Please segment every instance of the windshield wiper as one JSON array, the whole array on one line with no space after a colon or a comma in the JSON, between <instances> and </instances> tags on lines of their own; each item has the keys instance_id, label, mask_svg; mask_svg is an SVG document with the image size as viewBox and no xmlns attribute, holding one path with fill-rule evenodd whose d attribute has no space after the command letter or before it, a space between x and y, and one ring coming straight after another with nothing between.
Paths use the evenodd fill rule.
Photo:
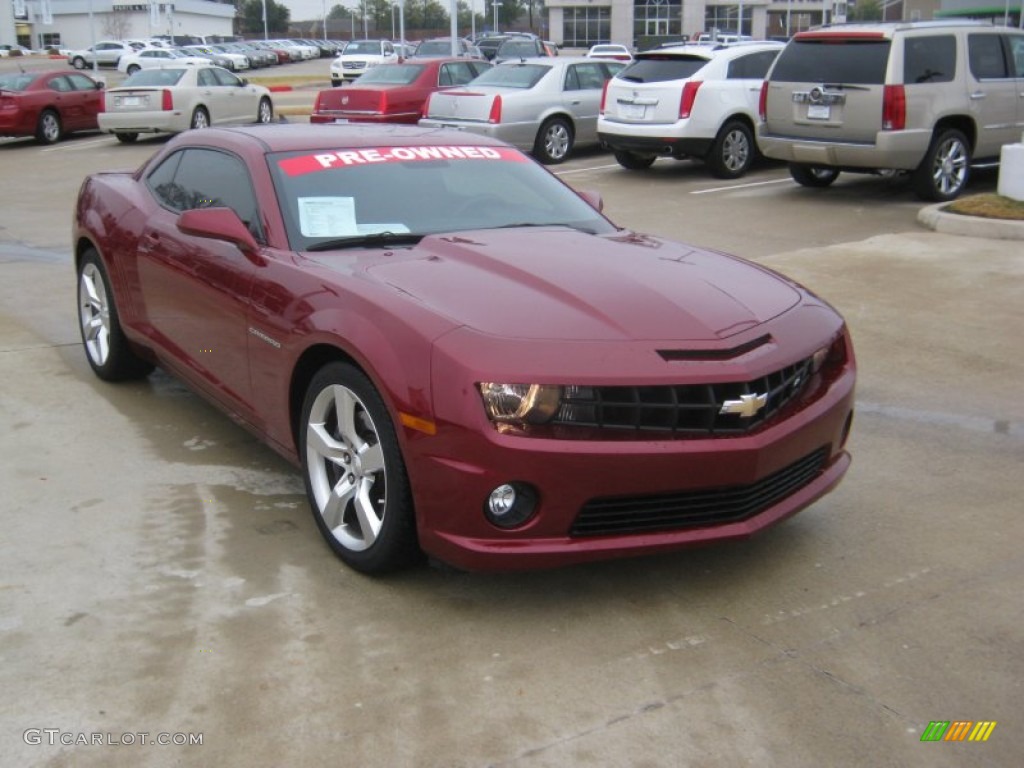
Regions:
<instances>
[{"instance_id":1,"label":"windshield wiper","mask_svg":"<svg viewBox=\"0 0 1024 768\"><path fill-rule=\"evenodd\" d=\"M564 227L588 234L594 234L594 232L584 227L562 222L549 222L545 223L527 222L515 222L492 227L488 227L487 229L527 228L536 227L544 228L545 227Z\"/></svg>"},{"instance_id":2,"label":"windshield wiper","mask_svg":"<svg viewBox=\"0 0 1024 768\"><path fill-rule=\"evenodd\" d=\"M309 252L314 252L371 246L410 245L418 244L425 235L410 233L395 233L386 231L369 234L339 238L313 244L305 248Z\"/></svg>"}]
</instances>

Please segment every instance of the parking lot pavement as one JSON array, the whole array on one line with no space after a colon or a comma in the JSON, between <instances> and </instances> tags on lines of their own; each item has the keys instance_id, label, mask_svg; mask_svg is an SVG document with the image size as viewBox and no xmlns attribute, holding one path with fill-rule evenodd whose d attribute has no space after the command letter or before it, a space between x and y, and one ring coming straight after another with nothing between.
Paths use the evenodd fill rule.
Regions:
<instances>
[{"instance_id":1,"label":"parking lot pavement","mask_svg":"<svg viewBox=\"0 0 1024 768\"><path fill-rule=\"evenodd\" d=\"M0 243L0 434L0 480L5 491L0 573L0 744L7 765L135 766L139 765L614 766L1012 766L1024 751L1019 720L1024 646L1021 468L1024 457L1020 297L1024 288L1024 253L1001 242L913 231L770 255L760 260L810 284L847 316L857 347L861 375L851 448L855 465L839 490L777 529L745 543L549 572L483 576L422 569L379 581L358 576L333 559L315 531L297 472L163 373L127 387L102 384L91 375L77 343L72 270L66 253ZM921 743L929 721L997 721L987 743ZM139 746L142 733L202 738L201 745ZM100 734L104 745L82 745L82 735Z\"/></svg>"}]
</instances>

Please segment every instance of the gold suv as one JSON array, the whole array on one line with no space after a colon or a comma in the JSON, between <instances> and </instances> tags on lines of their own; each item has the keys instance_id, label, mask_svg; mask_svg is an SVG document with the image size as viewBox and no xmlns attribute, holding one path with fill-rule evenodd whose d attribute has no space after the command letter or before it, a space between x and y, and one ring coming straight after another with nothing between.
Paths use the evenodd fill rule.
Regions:
<instances>
[{"instance_id":1,"label":"gold suv","mask_svg":"<svg viewBox=\"0 0 1024 768\"><path fill-rule=\"evenodd\" d=\"M1024 31L980 23L943 21L829 26L795 35L779 55L761 89L758 143L765 156L788 161L793 178L803 186L826 187L843 171L862 172L900 171L910 173L915 191L923 200L944 201L957 197L965 187L971 168L997 165L1001 146L1020 140L1024 124Z\"/></svg>"}]
</instances>

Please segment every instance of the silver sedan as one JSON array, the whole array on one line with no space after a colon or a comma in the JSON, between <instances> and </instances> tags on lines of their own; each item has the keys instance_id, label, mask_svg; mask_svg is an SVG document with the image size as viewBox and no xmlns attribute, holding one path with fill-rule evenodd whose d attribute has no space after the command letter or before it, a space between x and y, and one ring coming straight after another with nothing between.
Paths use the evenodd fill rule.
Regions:
<instances>
[{"instance_id":1,"label":"silver sedan","mask_svg":"<svg viewBox=\"0 0 1024 768\"><path fill-rule=\"evenodd\" d=\"M506 62L486 72L461 89L438 92L431 95L425 117L419 124L428 127L446 127L494 137L531 152L543 163L554 164L565 160L577 144L598 142L596 128L602 93L606 81L626 65L621 62L590 59L583 57L542 57Z\"/></svg>"}]
</instances>

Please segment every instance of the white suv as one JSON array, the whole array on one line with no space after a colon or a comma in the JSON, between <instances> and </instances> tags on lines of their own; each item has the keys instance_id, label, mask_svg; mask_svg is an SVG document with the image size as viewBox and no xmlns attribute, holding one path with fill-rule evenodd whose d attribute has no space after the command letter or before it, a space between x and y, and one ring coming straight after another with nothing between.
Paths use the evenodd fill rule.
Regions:
<instances>
[{"instance_id":1,"label":"white suv","mask_svg":"<svg viewBox=\"0 0 1024 768\"><path fill-rule=\"evenodd\" d=\"M1019 141L1024 123L1024 31L982 23L939 21L908 23L882 23L825 27L795 35L780 55L764 83L758 141L765 156L788 161L793 179L807 187L826 187L843 171L860 172L898 171L908 173L918 197L940 202L956 198L967 184L971 167L997 164L1002 145Z\"/></svg>"},{"instance_id":2,"label":"white suv","mask_svg":"<svg viewBox=\"0 0 1024 768\"><path fill-rule=\"evenodd\" d=\"M658 156L702 159L718 178L736 178L745 174L757 156L755 137L759 91L764 77L784 44L776 42L743 43L731 45L685 45L639 53L633 62L607 83L598 124L598 134L601 142L613 150L616 158L623 167L636 170L648 168Z\"/></svg>"},{"instance_id":3,"label":"white suv","mask_svg":"<svg viewBox=\"0 0 1024 768\"><path fill-rule=\"evenodd\" d=\"M330 69L330 74L332 86L342 85L345 81L355 80L369 69L384 63L393 63L398 61L398 54L391 42L386 40L354 40L347 44L340 55L331 62Z\"/></svg>"}]
</instances>

